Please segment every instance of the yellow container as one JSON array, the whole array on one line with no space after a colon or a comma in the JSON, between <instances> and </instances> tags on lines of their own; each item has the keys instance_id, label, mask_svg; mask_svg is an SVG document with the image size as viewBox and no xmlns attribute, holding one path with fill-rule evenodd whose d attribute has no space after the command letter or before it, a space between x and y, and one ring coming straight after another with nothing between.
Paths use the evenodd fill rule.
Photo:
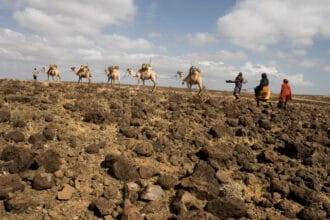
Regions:
<instances>
[{"instance_id":1,"label":"yellow container","mask_svg":"<svg viewBox=\"0 0 330 220\"><path fill-rule=\"evenodd\" d=\"M270 99L271 95L271 91L269 87L268 86L264 86L261 92L260 98L258 99L263 100L265 100L266 101Z\"/></svg>"}]
</instances>

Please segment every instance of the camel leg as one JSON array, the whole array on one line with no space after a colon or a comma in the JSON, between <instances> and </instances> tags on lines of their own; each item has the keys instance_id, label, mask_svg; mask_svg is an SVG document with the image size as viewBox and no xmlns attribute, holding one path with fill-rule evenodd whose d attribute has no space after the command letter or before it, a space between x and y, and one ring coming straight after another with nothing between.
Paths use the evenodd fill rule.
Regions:
<instances>
[{"instance_id":1,"label":"camel leg","mask_svg":"<svg viewBox=\"0 0 330 220\"><path fill-rule=\"evenodd\" d=\"M153 87L152 91L153 93L156 88L156 83L154 79L151 79L151 81L152 81L154 85L153 86Z\"/></svg>"},{"instance_id":2,"label":"camel leg","mask_svg":"<svg viewBox=\"0 0 330 220\"><path fill-rule=\"evenodd\" d=\"M47 76L48 82L49 80L49 73Z\"/></svg>"},{"instance_id":3,"label":"camel leg","mask_svg":"<svg viewBox=\"0 0 330 220\"><path fill-rule=\"evenodd\" d=\"M140 77L138 80L137 89L139 89L140 85Z\"/></svg>"},{"instance_id":4,"label":"camel leg","mask_svg":"<svg viewBox=\"0 0 330 220\"><path fill-rule=\"evenodd\" d=\"M88 82L90 85L91 81L91 78L88 78Z\"/></svg>"},{"instance_id":5,"label":"camel leg","mask_svg":"<svg viewBox=\"0 0 330 220\"><path fill-rule=\"evenodd\" d=\"M110 81L110 78L108 77L107 83L111 82Z\"/></svg>"},{"instance_id":6,"label":"camel leg","mask_svg":"<svg viewBox=\"0 0 330 220\"><path fill-rule=\"evenodd\" d=\"M201 91L202 91L202 87L201 84L197 84L199 89L198 95L200 95Z\"/></svg>"},{"instance_id":7,"label":"camel leg","mask_svg":"<svg viewBox=\"0 0 330 220\"><path fill-rule=\"evenodd\" d=\"M145 85L145 80L142 80L143 84L144 87Z\"/></svg>"}]
</instances>

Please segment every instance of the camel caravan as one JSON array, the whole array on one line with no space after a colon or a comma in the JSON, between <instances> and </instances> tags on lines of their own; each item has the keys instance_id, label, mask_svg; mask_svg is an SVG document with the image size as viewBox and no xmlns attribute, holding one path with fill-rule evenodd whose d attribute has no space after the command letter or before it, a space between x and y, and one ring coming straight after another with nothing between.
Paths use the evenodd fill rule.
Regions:
<instances>
[{"instance_id":1,"label":"camel caravan","mask_svg":"<svg viewBox=\"0 0 330 220\"><path fill-rule=\"evenodd\" d=\"M135 71L131 68L126 69L127 74L131 77L137 79L137 88L139 89L141 80L143 85L145 87L145 81L149 80L153 83L152 92L155 90L157 85L156 80L157 74L153 69L151 64L142 64L141 68ZM192 89L192 85L197 85L199 89L198 94L200 94L205 87L203 85L201 70L197 67L191 66L186 77L182 71L178 71L176 76L182 83L183 86L186 82L188 89ZM92 77L92 73L88 65L81 65L77 67L74 66L70 68L73 73L78 76L78 83L82 83L85 78L90 84ZM115 84L117 83L120 87L120 67L117 65L112 65L105 68L105 73L107 77L107 83ZM50 76L54 80L60 81L61 80L59 68L56 64L50 64L47 71L45 66L41 70L47 74L47 79L50 80ZM37 71L35 67L33 73L33 77L36 81Z\"/></svg>"}]
</instances>

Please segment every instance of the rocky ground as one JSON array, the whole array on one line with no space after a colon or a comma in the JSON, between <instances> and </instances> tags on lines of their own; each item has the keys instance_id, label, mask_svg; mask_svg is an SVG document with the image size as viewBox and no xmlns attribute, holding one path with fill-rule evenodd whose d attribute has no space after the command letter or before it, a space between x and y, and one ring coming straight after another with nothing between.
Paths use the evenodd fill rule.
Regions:
<instances>
[{"instance_id":1,"label":"rocky ground","mask_svg":"<svg viewBox=\"0 0 330 220\"><path fill-rule=\"evenodd\" d=\"M253 99L245 97L236 102L230 95L207 91L201 98L185 90L159 89L152 95L149 88L138 90L134 87L112 88L106 85L66 83L29 82L1 80L0 88L0 219L122 219L126 220L159 219L187 219L191 220L210 219L326 219L330 217L330 162L330 106L325 103L293 103L287 111L277 109L275 105L257 107Z\"/></svg>"}]
</instances>

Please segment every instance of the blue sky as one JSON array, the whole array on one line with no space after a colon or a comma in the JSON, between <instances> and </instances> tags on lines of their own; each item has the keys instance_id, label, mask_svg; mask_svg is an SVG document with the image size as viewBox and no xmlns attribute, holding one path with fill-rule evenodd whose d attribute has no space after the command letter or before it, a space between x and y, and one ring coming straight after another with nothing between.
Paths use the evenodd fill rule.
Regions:
<instances>
[{"instance_id":1,"label":"blue sky","mask_svg":"<svg viewBox=\"0 0 330 220\"><path fill-rule=\"evenodd\" d=\"M267 72L270 77L272 90L277 92L284 77L289 79L295 93L321 94L330 95L330 24L330 0L269 0L265 1L251 0L224 0L220 1L214 0L203 1L197 0L99 0L95 1L63 0L54 1L38 0L0 0L0 78L9 78L30 79L33 67L40 67L55 63L59 65L62 73L62 78L66 80L76 80L76 76L69 70L71 66L87 63L92 67L95 81L105 81L104 66L115 64L120 65L123 76L127 67L137 68L144 62L151 60L158 77L159 84L169 86L182 86L174 76L176 71L181 70L186 72L191 64L199 66L202 70L205 84L208 89L231 90L232 85L225 84L225 80L234 78L238 71L242 71L248 82L245 86L250 89L256 85L262 72ZM137 83L131 79L122 77L122 81L128 83ZM40 78L45 79L45 74Z\"/></svg>"}]
</instances>

